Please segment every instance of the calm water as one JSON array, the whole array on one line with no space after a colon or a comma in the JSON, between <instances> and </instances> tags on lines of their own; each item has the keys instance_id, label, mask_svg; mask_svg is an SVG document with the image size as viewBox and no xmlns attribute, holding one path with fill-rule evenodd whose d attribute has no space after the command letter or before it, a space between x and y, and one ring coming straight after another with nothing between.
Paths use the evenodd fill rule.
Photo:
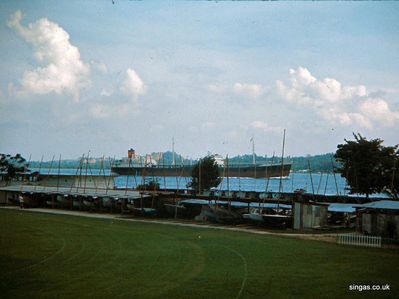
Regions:
<instances>
[{"instance_id":1,"label":"calm water","mask_svg":"<svg viewBox=\"0 0 399 299\"><path fill-rule=\"evenodd\" d=\"M264 191L266 190L276 192L280 191L291 192L297 189L303 189L310 193L332 195L341 194L339 195L347 194L346 187L346 180L337 174L325 174L291 173L289 177L281 180L278 178L269 179L239 178L234 178L224 179L218 189L225 190L229 189L233 191ZM180 189L185 189L191 178L187 177L155 177L127 176L119 176L115 178L115 185L120 188L132 188L144 183L144 179L147 182L152 179L157 180L160 184L161 188ZM41 174L80 174L74 169L52 169L50 172L49 169L41 169ZM87 175L93 175L104 174L104 172L97 169L87 171ZM110 170L105 170L106 175L110 174ZM86 174L85 169L82 174Z\"/></svg>"}]
</instances>

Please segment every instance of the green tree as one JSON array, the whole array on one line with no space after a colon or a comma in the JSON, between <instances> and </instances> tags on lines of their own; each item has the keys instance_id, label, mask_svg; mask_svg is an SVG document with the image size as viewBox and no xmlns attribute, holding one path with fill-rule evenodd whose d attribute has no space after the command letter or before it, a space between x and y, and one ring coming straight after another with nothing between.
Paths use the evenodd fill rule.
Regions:
<instances>
[{"instance_id":1,"label":"green tree","mask_svg":"<svg viewBox=\"0 0 399 299\"><path fill-rule=\"evenodd\" d=\"M346 144L338 144L335 157L341 166L336 170L340 172L342 177L345 177L351 189L351 193L366 194L367 198L371 193L383 192L388 190L395 196L397 196L398 179L395 178L396 167L398 159L398 146L390 146L386 147L382 145L383 140L379 139L368 140L359 134L353 134L356 141L349 141L345 139Z\"/></svg>"},{"instance_id":2,"label":"green tree","mask_svg":"<svg viewBox=\"0 0 399 299\"><path fill-rule=\"evenodd\" d=\"M25 159L19 154L12 156L8 154L0 154L0 171L4 173L5 173L5 180L8 181L15 177L18 172L22 172L26 171L28 166L29 166Z\"/></svg>"},{"instance_id":3,"label":"green tree","mask_svg":"<svg viewBox=\"0 0 399 299\"><path fill-rule=\"evenodd\" d=\"M187 187L190 187L197 191L201 192L205 190L210 190L210 188L215 187L219 185L221 181L218 164L216 162L214 156L209 155L201 159L193 166L192 173L192 178L191 182L187 184Z\"/></svg>"}]
</instances>

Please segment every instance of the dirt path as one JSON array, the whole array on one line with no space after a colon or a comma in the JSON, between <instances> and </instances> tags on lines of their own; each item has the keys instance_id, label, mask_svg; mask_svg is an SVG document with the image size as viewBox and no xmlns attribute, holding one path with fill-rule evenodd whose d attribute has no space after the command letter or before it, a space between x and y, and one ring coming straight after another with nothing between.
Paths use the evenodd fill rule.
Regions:
<instances>
[{"instance_id":1,"label":"dirt path","mask_svg":"<svg viewBox=\"0 0 399 299\"><path fill-rule=\"evenodd\" d=\"M175 220L163 220L141 219L132 218L115 214L108 214L89 212L85 212L77 211L42 208L24 209L17 207L12 207L8 206L6 207L0 207L0 208L16 210L27 212L34 212L51 214L66 215L77 216L101 219L111 219L121 221L125 221L147 223L151 223L186 227L203 228L223 230L241 232L264 235L269 235L287 237L291 237L301 239L314 240L330 242L336 243L336 234L328 233L310 234L312 233L295 233L273 232L264 230L256 229L252 227L235 227L205 223L191 223L181 222L185 220L179 222Z\"/></svg>"}]
</instances>

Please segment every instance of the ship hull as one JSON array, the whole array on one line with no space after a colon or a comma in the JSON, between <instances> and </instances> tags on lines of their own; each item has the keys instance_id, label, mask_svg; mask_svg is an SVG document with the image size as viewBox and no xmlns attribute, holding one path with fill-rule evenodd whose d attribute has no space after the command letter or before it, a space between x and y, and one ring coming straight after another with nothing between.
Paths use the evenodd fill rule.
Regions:
<instances>
[{"instance_id":1,"label":"ship hull","mask_svg":"<svg viewBox=\"0 0 399 299\"><path fill-rule=\"evenodd\" d=\"M272 165L242 166L230 166L224 170L221 166L219 168L221 175L224 171L224 176L229 177L239 177L260 178L283 177L288 177L291 169L291 164L285 164L283 165ZM168 176L177 177L191 177L193 166L175 166L166 167L162 166L160 167L156 166L150 167L138 167L134 166L130 167L116 166L111 169L114 173L121 175L151 176L158 177Z\"/></svg>"}]
</instances>

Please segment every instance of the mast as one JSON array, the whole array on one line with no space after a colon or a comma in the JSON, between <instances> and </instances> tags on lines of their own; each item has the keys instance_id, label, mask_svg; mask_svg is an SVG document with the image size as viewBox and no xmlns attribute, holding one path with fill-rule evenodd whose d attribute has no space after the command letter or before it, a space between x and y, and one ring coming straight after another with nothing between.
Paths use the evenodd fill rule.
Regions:
<instances>
[{"instance_id":1,"label":"mast","mask_svg":"<svg viewBox=\"0 0 399 299\"><path fill-rule=\"evenodd\" d=\"M201 169L202 159L200 159L199 162L199 182L198 186L199 194L201 194L201 178L202 174L201 173Z\"/></svg>"},{"instance_id":2,"label":"mast","mask_svg":"<svg viewBox=\"0 0 399 299\"><path fill-rule=\"evenodd\" d=\"M254 136L251 136L253 137L249 140L252 142L252 152L253 158L254 174L254 190L256 190L256 176L257 178L256 169L256 160L255 149Z\"/></svg>"},{"instance_id":3,"label":"mast","mask_svg":"<svg viewBox=\"0 0 399 299\"><path fill-rule=\"evenodd\" d=\"M270 174L267 179L266 187L265 189L265 193L266 193L264 198L263 200L263 204L262 209L263 209L265 202L267 194L268 196L268 191L270 179ZM275 156L275 152L273 151L272 162L271 160L271 165L273 168Z\"/></svg>"},{"instance_id":4,"label":"mast","mask_svg":"<svg viewBox=\"0 0 399 299\"><path fill-rule=\"evenodd\" d=\"M256 162L255 149L254 137L252 136L253 137L249 140L252 142L252 148L253 160L253 164L256 165Z\"/></svg>"},{"instance_id":5,"label":"mast","mask_svg":"<svg viewBox=\"0 0 399 299\"><path fill-rule=\"evenodd\" d=\"M76 181L74 181L78 178L78 174L81 168L82 162L84 155L85 154L83 154L81 159L80 159L78 167L76 169L74 180L72 183L71 181L70 193L72 191L72 187L73 188L75 183L77 184L78 182ZM80 174L79 176L79 180L80 182Z\"/></svg>"},{"instance_id":6,"label":"mast","mask_svg":"<svg viewBox=\"0 0 399 299\"><path fill-rule=\"evenodd\" d=\"M88 166L90 154L90 150L89 149L86 160L85 173L84 184L84 188L83 192L85 195L86 191L86 186L87 178Z\"/></svg>"},{"instance_id":7,"label":"mast","mask_svg":"<svg viewBox=\"0 0 399 299\"><path fill-rule=\"evenodd\" d=\"M228 155L226 155L226 172L227 184L227 188L228 204L228 209L230 212L231 208L231 203L230 190L229 173L229 164Z\"/></svg>"},{"instance_id":8,"label":"mast","mask_svg":"<svg viewBox=\"0 0 399 299\"><path fill-rule=\"evenodd\" d=\"M174 142L174 137L172 137L172 164L175 168L176 164L175 157Z\"/></svg>"},{"instance_id":9,"label":"mast","mask_svg":"<svg viewBox=\"0 0 399 299\"><path fill-rule=\"evenodd\" d=\"M317 189L316 194L319 194L320 187L322 183L323 173L324 172L321 172L319 180L319 183Z\"/></svg>"},{"instance_id":10,"label":"mast","mask_svg":"<svg viewBox=\"0 0 399 299\"><path fill-rule=\"evenodd\" d=\"M164 187L164 191L166 191L166 184L165 171L163 171L163 175ZM164 156L162 153L162 168L165 169L165 163Z\"/></svg>"},{"instance_id":11,"label":"mast","mask_svg":"<svg viewBox=\"0 0 399 299\"><path fill-rule=\"evenodd\" d=\"M279 187L279 194L280 192L278 199L277 208L278 214L279 212L279 207L281 194L283 191L283 186L282 181L284 166L284 159L285 141L285 134L286 130L284 128L283 135L283 141L282 152L281 167L281 171Z\"/></svg>"},{"instance_id":12,"label":"mast","mask_svg":"<svg viewBox=\"0 0 399 299\"><path fill-rule=\"evenodd\" d=\"M79 189L82 185L81 181L83 166L84 168L85 153L83 153L80 165L79 166L79 175L78 184L76 184L76 192L78 192L78 187Z\"/></svg>"},{"instance_id":13,"label":"mast","mask_svg":"<svg viewBox=\"0 0 399 299\"><path fill-rule=\"evenodd\" d=\"M50 162L50 167L49 167L47 175L49 176L51 172L53 163L54 161L55 155L53 155L51 163Z\"/></svg>"},{"instance_id":14,"label":"mast","mask_svg":"<svg viewBox=\"0 0 399 299\"><path fill-rule=\"evenodd\" d=\"M328 185L329 173L327 173L326 182L325 184L324 195L326 195L327 187Z\"/></svg>"},{"instance_id":15,"label":"mast","mask_svg":"<svg viewBox=\"0 0 399 299\"><path fill-rule=\"evenodd\" d=\"M310 177L310 181L312 189L312 194L314 198L315 190L314 192L314 187L313 180L311 166L309 158L307 161L308 163L308 168Z\"/></svg>"},{"instance_id":16,"label":"mast","mask_svg":"<svg viewBox=\"0 0 399 299\"><path fill-rule=\"evenodd\" d=\"M127 194L128 184L129 179L129 175L131 167L131 163L132 157L129 156L128 159L129 159L128 162L129 160L128 166L128 170L126 180L125 191L125 195Z\"/></svg>"},{"instance_id":17,"label":"mast","mask_svg":"<svg viewBox=\"0 0 399 299\"><path fill-rule=\"evenodd\" d=\"M105 172L104 165L105 155L103 154L100 165L100 170L99 174L100 176L102 171L103 173L103 175L105 186L107 185L107 181Z\"/></svg>"},{"instance_id":18,"label":"mast","mask_svg":"<svg viewBox=\"0 0 399 299\"><path fill-rule=\"evenodd\" d=\"M89 168L90 175L92 179L95 190L97 190L97 185L95 180L94 177L91 166L89 164L88 166L88 170Z\"/></svg>"},{"instance_id":19,"label":"mast","mask_svg":"<svg viewBox=\"0 0 399 299\"><path fill-rule=\"evenodd\" d=\"M38 177L37 178L39 177L40 175L42 164L44 156L42 155L39 166L38 175ZM35 182L34 190L36 190L37 184L37 180L36 178L36 184Z\"/></svg>"},{"instance_id":20,"label":"mast","mask_svg":"<svg viewBox=\"0 0 399 299\"><path fill-rule=\"evenodd\" d=\"M109 165L111 170L109 178L106 181L106 194L108 194L109 184L111 180L111 178L113 179L112 175L111 177L112 172L112 168L114 163L115 163L115 156L114 156L112 161L110 155L109 157Z\"/></svg>"},{"instance_id":21,"label":"mast","mask_svg":"<svg viewBox=\"0 0 399 299\"><path fill-rule=\"evenodd\" d=\"M331 158L332 169L333 167L332 171L333 169L333 176L335 184L336 190L338 195L340 195L340 192L339 192L337 180L335 175L334 166L333 157L332 154L330 158Z\"/></svg>"},{"instance_id":22,"label":"mast","mask_svg":"<svg viewBox=\"0 0 399 299\"><path fill-rule=\"evenodd\" d=\"M61 154L59 155L58 168L57 183L57 192L59 191L59 187L60 173L61 158Z\"/></svg>"},{"instance_id":23,"label":"mast","mask_svg":"<svg viewBox=\"0 0 399 299\"><path fill-rule=\"evenodd\" d=\"M238 164L238 179L239 191L241 191L241 184L240 177L241 177L240 173L241 169L240 168L240 164Z\"/></svg>"},{"instance_id":24,"label":"mast","mask_svg":"<svg viewBox=\"0 0 399 299\"><path fill-rule=\"evenodd\" d=\"M55 155L53 155L52 160L50 166L49 170L48 168L48 174L47 174L49 177L52 169L52 166L54 161ZM52 200L52 208L54 208L54 195L51 196Z\"/></svg>"},{"instance_id":25,"label":"mast","mask_svg":"<svg viewBox=\"0 0 399 299\"><path fill-rule=\"evenodd\" d=\"M279 193L283 192L282 178L284 173L284 158L285 142L285 134L286 130L284 128L283 135L283 139L282 152L281 167L281 171L279 187Z\"/></svg>"}]
</instances>

